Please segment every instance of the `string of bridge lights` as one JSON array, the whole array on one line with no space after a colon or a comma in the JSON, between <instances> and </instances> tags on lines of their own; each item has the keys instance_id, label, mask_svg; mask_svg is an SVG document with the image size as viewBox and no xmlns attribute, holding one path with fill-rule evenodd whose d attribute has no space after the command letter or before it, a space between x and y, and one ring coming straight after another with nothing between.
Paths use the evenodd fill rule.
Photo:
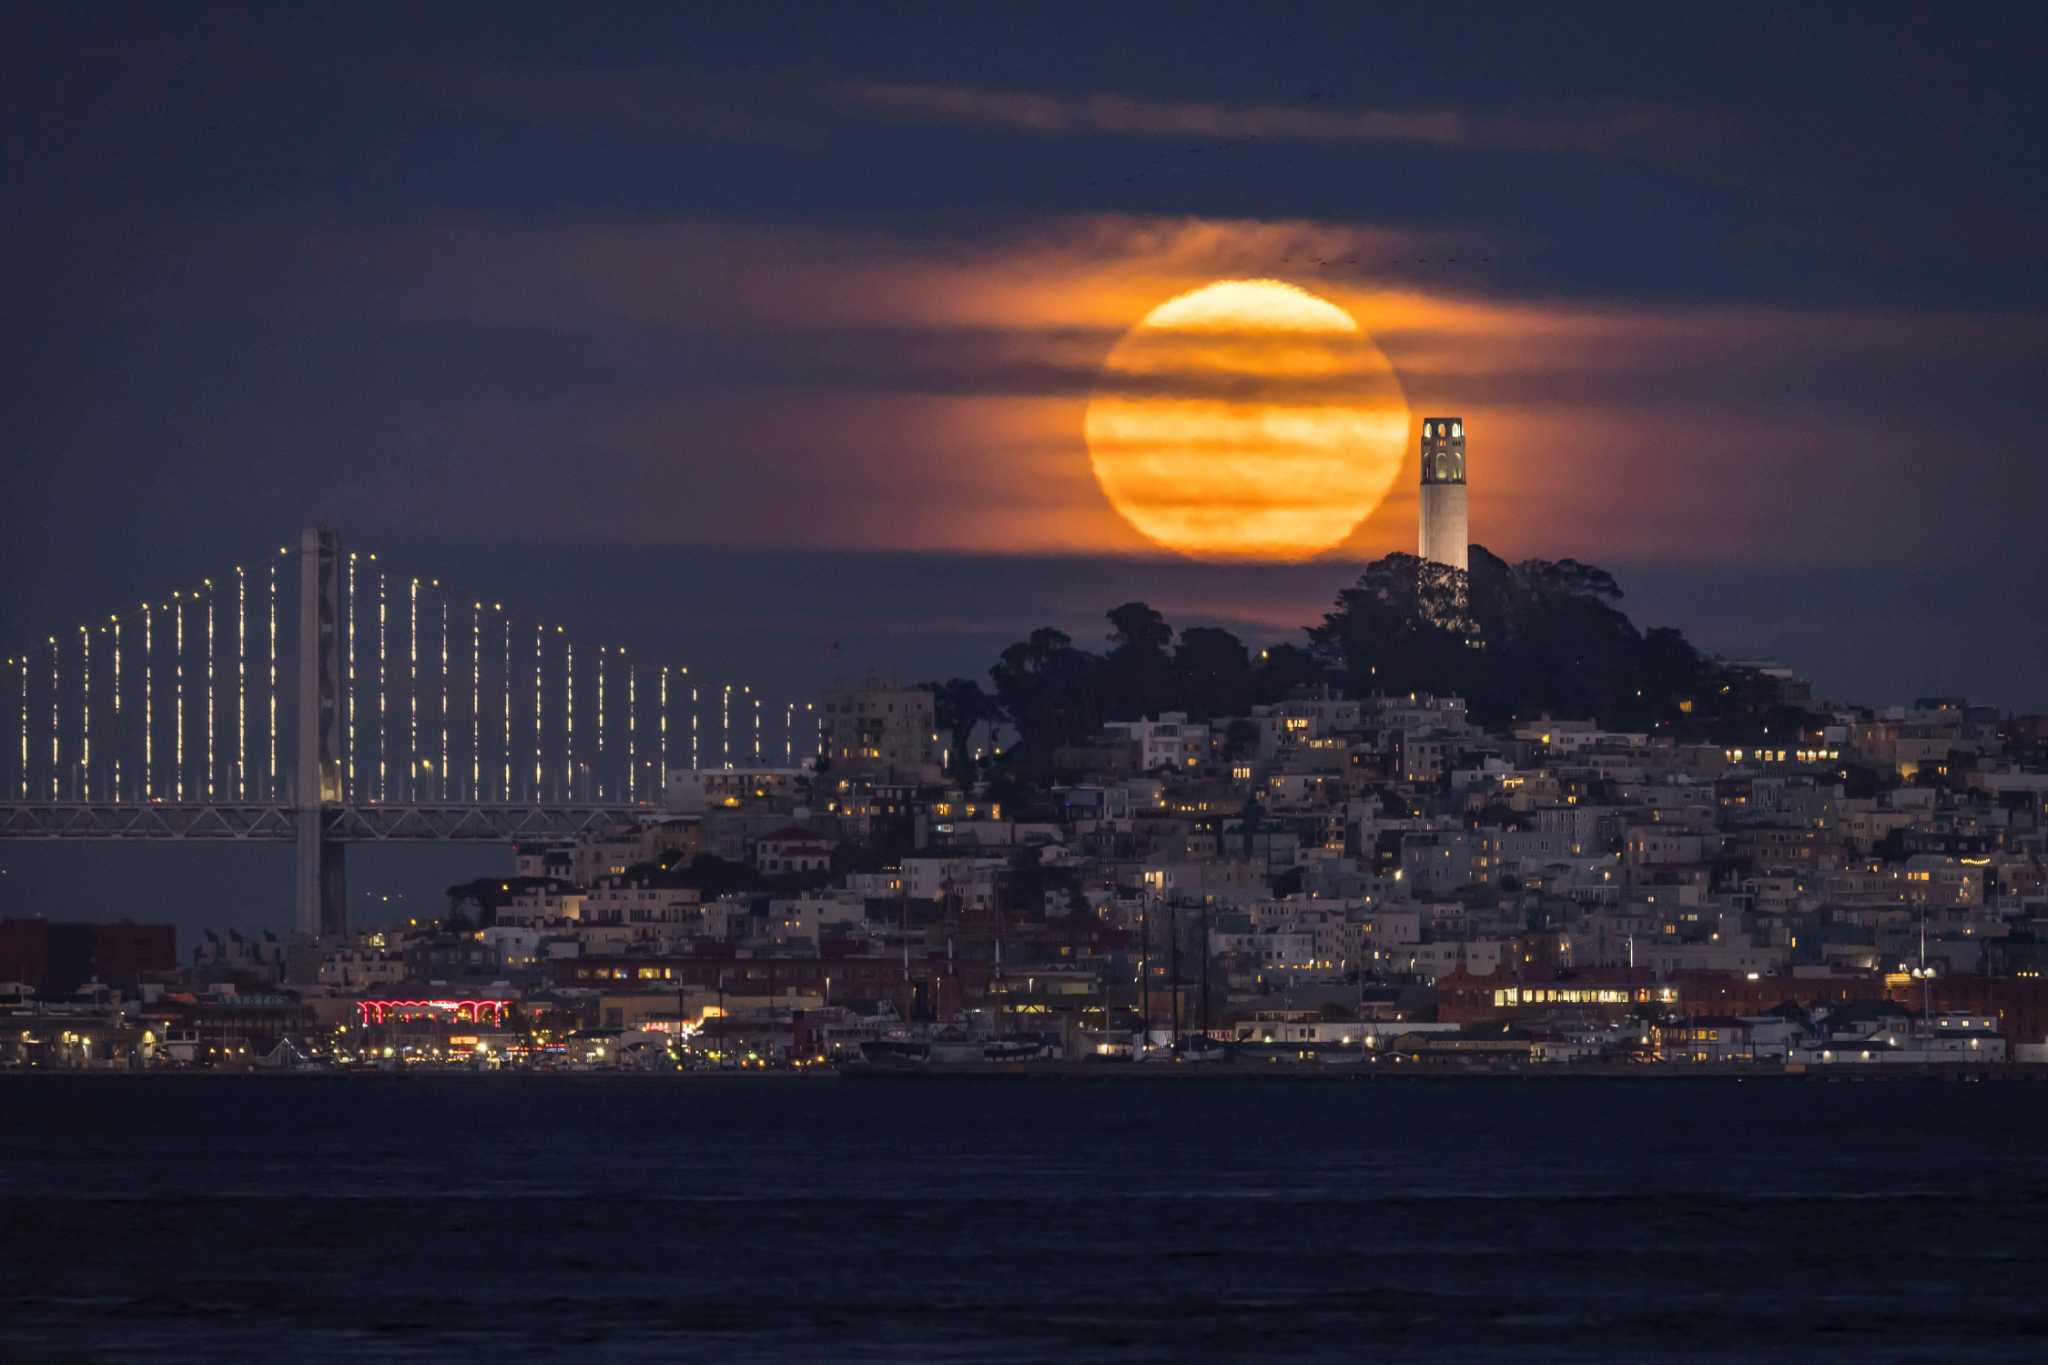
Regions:
<instances>
[{"instance_id":1,"label":"string of bridge lights","mask_svg":"<svg viewBox=\"0 0 2048 1365\"><path fill-rule=\"evenodd\" d=\"M513 617L500 602L474 599L471 606L469 665L471 750L468 800L538 798L548 793L550 768L547 751L547 640L551 633L561 641L561 765L552 787L557 797L641 800L642 732L638 679L644 667L622 646L597 645L595 666L594 749L585 755L578 750L576 685L580 671L588 681L592 646L585 644L585 669L577 669L575 640L562 625L534 624L534 701L528 716L533 753L533 779L525 794L514 792ZM406 755L404 800L459 800L451 726L455 715L450 686L456 660L453 590L435 578L408 578L406 602ZM360 671L356 636L358 565L377 556L352 551L344 585L347 640L344 763L351 789L359 783L358 756L370 746L358 723ZM487 793L483 777L483 662L486 613L499 616L499 791ZM735 690L754 714L751 754L756 764L768 757L762 703L749 685L721 684L720 762L733 766L732 701ZM658 680L655 759L658 773L668 770L672 678L691 678L688 666L661 665L653 669ZM612 677L623 661L627 696L623 794L604 764L617 751L610 719L617 702ZM425 736L421 730L422 668L419 600L422 592L439 595L438 611L429 603L427 654L435 702ZM702 687L691 680L691 767L703 766ZM796 703L785 706L784 763L796 761ZM388 641L379 630L380 711L390 683L380 673L389 663ZM380 719L376 748L381 764L392 749ZM388 773L376 799L392 800ZM380 617L385 615L383 573L380 569ZM817 730L815 704L803 708Z\"/></svg>"},{"instance_id":2,"label":"string of bridge lights","mask_svg":"<svg viewBox=\"0 0 2048 1365\"><path fill-rule=\"evenodd\" d=\"M515 727L515 635L526 628L500 601L471 597L467 660L454 646L456 592L437 578L405 577L404 713L390 706L396 675L389 573L374 552L348 552L341 582L341 765L346 799L379 802L642 800L645 759L657 764L646 796L657 795L669 766L672 702L688 691L688 765L700 769L711 747L702 711L708 687L716 690L719 718L715 764L733 769L736 701L743 747L757 767L768 757L764 700L745 684L705 684L685 665L644 665L622 646L585 644L585 672L596 671L593 751L577 750L576 643L564 625L533 621L533 705ZM234 565L232 582L210 578L76 628L76 649L65 648L70 635L47 635L47 676L31 650L0 661L17 678L18 734L15 794L19 800L143 802L283 800L287 794L281 759L280 564L296 553L285 545L255 576L256 647L251 640L251 568ZM486 634L499 664L496 791L486 779ZM461 782L453 740L459 664L468 663L469 743L467 783ZM625 736L622 773L610 713L619 703L613 672L624 672ZM799 703L784 705L783 762L795 766ZM655 681L653 716L643 716L638 682L644 671ZM421 592L429 594L427 668L421 668ZM813 703L801 704L818 749L822 749L822 722ZM520 788L518 755L531 743L532 781ZM187 715L195 704L204 707L188 753ZM188 648L187 617L193 614L202 658ZM159 648L158 615L168 617L168 660ZM47 738L48 767L37 775L38 738ZM554 672L559 711L549 716L549 673ZM422 735L422 690L435 702ZM130 645L138 623L142 656L137 670ZM233 631L222 630L217 614L232 605ZM38 677L47 682L47 710L37 705ZM402 757L393 741L394 719L406 742ZM168 691L169 717L160 716L159 691ZM232 668L223 667L223 636L232 651ZM261 733L252 737L251 692ZM560 646L550 670L549 636ZM127 763L138 740L141 763ZM139 672L140 707L131 703Z\"/></svg>"},{"instance_id":3,"label":"string of bridge lights","mask_svg":"<svg viewBox=\"0 0 2048 1365\"><path fill-rule=\"evenodd\" d=\"M260 775L250 763L250 571L245 565L233 568L233 670L223 669L220 612L228 606L225 582L203 577L197 589L182 589L75 628L77 672L67 683L65 642L72 634L46 636L48 668L43 674L30 651L0 661L0 666L15 672L19 721L14 796L64 800L66 773L72 777L70 796L83 800L185 800L189 795L242 800L278 789L277 716L277 566L271 563L260 577L267 602L258 606L266 653L258 672L266 744ZM187 617L194 612L205 653L192 690L206 708L198 738L205 766L195 778L188 763ZM158 763L159 614L169 615L170 767L166 773ZM48 763L43 782L35 774L34 718L44 713L31 694L38 675L46 678ZM132 734L132 627L140 624L140 736ZM140 740L141 773L131 773L123 741ZM75 697L76 732L66 735L66 698ZM75 739L76 760L67 766L66 737Z\"/></svg>"}]
</instances>

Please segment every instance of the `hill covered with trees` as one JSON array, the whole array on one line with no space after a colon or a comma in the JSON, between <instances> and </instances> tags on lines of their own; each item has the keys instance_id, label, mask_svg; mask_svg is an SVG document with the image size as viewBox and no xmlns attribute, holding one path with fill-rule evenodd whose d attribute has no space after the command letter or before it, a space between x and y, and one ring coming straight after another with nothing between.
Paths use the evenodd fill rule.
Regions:
<instances>
[{"instance_id":1,"label":"hill covered with trees","mask_svg":"<svg viewBox=\"0 0 2048 1365\"><path fill-rule=\"evenodd\" d=\"M1006 648L990 669L991 691L969 678L927 684L937 695L938 724L949 733L957 778L969 779L971 735L982 722L1006 722L1018 735L1006 758L1019 777L1048 772L1056 749L1093 734L1105 723L1182 710L1200 721L1242 715L1253 705L1281 701L1301 688L1328 684L1354 696L1427 691L1463 696L1475 721L1491 726L1538 714L1595 718L1608 727L1692 738L1737 739L1770 725L1773 716L1746 677L1703 655L1676 628L1639 629L1618 605L1624 593L1611 574L1573 559L1510 563L1475 545L1467 572L1397 552L1368 565L1354 583L1341 589L1320 624L1304 627L1306 641L1253 652L1236 634L1216 627L1175 628L1153 607L1134 600L1108 610L1105 650L1087 650L1062 631L1046 626Z\"/></svg>"}]
</instances>

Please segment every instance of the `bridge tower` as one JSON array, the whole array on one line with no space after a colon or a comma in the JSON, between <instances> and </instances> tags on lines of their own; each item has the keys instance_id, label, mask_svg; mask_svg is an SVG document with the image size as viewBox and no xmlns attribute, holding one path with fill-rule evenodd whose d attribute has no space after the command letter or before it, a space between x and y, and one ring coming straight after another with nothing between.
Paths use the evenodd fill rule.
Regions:
<instances>
[{"instance_id":1,"label":"bridge tower","mask_svg":"<svg viewBox=\"0 0 2048 1365\"><path fill-rule=\"evenodd\" d=\"M325 810L344 801L342 773L342 553L336 532L318 527L303 531L300 560L298 751L295 800L296 846L296 929L303 936L333 939L345 933L347 925L344 844L324 837Z\"/></svg>"}]
</instances>

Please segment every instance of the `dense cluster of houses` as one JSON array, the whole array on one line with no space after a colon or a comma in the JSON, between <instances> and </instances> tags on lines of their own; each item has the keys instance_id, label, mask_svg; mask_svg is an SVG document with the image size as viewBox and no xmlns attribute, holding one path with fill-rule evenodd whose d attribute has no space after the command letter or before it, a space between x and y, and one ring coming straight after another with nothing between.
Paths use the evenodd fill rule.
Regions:
<instances>
[{"instance_id":1,"label":"dense cluster of houses","mask_svg":"<svg viewBox=\"0 0 2048 1365\"><path fill-rule=\"evenodd\" d=\"M679 770L643 818L557 845L518 847L503 876L457 889L448 910L323 944L209 938L187 964L0 987L0 1063L447 1062L498 1065L756 1065L845 1060L882 1039L1028 1040L1016 1055L1188 1059L1423 1065L1628 1062L1794 1066L2048 1061L2048 830L2048 724L1938 698L1881 712L1828 707L1782 671L1758 670L1794 723L1741 743L1691 743L1549 715L1483 728L1455 696L1345 697L1324 689L1206 721L1175 713L1115 724L1060 751L1045 781L958 781L927 691L869 682L827 694L819 760L794 769Z\"/></svg>"}]
</instances>

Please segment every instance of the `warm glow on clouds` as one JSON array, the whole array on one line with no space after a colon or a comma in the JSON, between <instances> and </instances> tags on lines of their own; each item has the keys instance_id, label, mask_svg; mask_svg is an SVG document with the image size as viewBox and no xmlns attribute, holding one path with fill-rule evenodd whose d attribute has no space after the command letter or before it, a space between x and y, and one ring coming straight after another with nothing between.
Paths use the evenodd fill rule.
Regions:
<instances>
[{"instance_id":1,"label":"warm glow on clouds","mask_svg":"<svg viewBox=\"0 0 2048 1365\"><path fill-rule=\"evenodd\" d=\"M2024 387L2031 318L1492 296L1482 275L1416 277L1400 261L1489 254L1486 242L1323 223L1094 215L918 234L693 221L506 229L459 223L381 235L277 240L258 234L219 255L220 286L187 273L207 307L253 309L294 282L297 308L385 328L361 426L392 432L393 449L475 447L509 476L556 488L543 534L618 535L644 543L730 542L776 536L815 546L979 553L1165 555L1112 507L1091 469L1087 414L1122 338L1161 303L1222 279L1271 278L1305 289L1347 313L1385 356L1409 412L1457 412L1469 422L1473 538L1505 553L1758 559L1807 553L1798 506L1836 508L1835 538L1880 554L1929 531L1882 500L1925 469L1920 410L1899 405L1942 387L1947 355L1969 356L1970 382ZM1192 350L1179 338L1166 376L1123 360L1115 387L1132 397L1236 403L1248 394L1227 332ZM1359 559L1414 545L1416 418L1409 418L1387 496L1329 555ZM1316 406L1350 399L1344 369L1299 348L1257 376L1258 398ZM452 493L435 515L485 535L492 513ZM358 480L363 499L422 495L399 458L389 487ZM283 408L256 440L307 442L304 424ZM489 336L498 358L470 369L468 336ZM378 389L415 373L419 395ZM1832 469L1882 473L1844 487ZM2010 376L1985 369L2001 353L2015 357Z\"/></svg>"}]
</instances>

